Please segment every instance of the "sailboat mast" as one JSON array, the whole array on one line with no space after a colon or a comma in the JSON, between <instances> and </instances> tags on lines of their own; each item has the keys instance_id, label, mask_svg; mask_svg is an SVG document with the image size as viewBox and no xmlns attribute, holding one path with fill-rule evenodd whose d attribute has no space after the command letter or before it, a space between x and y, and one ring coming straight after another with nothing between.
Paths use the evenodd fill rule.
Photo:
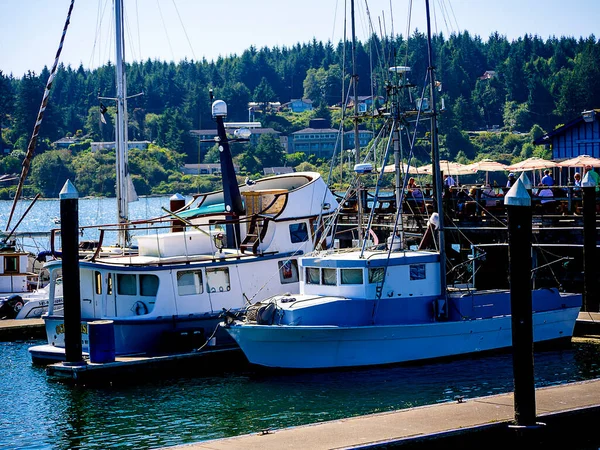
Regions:
<instances>
[{"instance_id":1,"label":"sailboat mast","mask_svg":"<svg viewBox=\"0 0 600 450\"><path fill-rule=\"evenodd\" d=\"M126 223L128 222L128 202L129 204L127 179L128 173L128 156L127 113L127 105L126 82L124 63L124 31L123 4L122 0L115 0L115 4L116 56L115 62L116 90L116 102L117 106L115 146L116 150L116 188L118 220L119 225L123 227L119 229L119 245L124 248L128 243Z\"/></svg>"},{"instance_id":2,"label":"sailboat mast","mask_svg":"<svg viewBox=\"0 0 600 450\"><path fill-rule=\"evenodd\" d=\"M355 20L355 4L354 0L351 0L351 21L352 43L352 69L353 71L352 80L354 103L354 136L355 158L355 164L360 164L360 151L359 130L358 126L359 114L357 90L358 76L356 68L356 43ZM362 220L362 193L360 180L359 178L357 185L357 226L359 241L359 246L362 246L363 239Z\"/></svg>"},{"instance_id":3,"label":"sailboat mast","mask_svg":"<svg viewBox=\"0 0 600 450\"><path fill-rule=\"evenodd\" d=\"M439 244L441 293L445 297L447 288L446 271L445 240L444 235L444 215L442 205L442 194L443 190L442 177L440 169L440 158L438 140L437 117L437 111L436 106L434 70L431 38L430 9L429 0L426 1L427 36L428 56L428 70L430 86L431 114L430 118L431 126L430 134L431 140L432 173L433 177L435 197L435 210L439 215Z\"/></svg>"}]
</instances>

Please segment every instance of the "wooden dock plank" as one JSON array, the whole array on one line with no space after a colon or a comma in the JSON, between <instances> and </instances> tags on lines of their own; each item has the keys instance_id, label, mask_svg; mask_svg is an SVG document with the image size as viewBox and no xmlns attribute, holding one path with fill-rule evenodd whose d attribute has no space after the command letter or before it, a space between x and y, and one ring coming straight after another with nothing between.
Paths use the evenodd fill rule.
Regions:
<instances>
[{"instance_id":1,"label":"wooden dock plank","mask_svg":"<svg viewBox=\"0 0 600 450\"><path fill-rule=\"evenodd\" d=\"M10 341L26 339L39 339L45 337L45 331L43 319L23 319L21 320L9 319L7 320L0 320L0 341Z\"/></svg>"}]
</instances>

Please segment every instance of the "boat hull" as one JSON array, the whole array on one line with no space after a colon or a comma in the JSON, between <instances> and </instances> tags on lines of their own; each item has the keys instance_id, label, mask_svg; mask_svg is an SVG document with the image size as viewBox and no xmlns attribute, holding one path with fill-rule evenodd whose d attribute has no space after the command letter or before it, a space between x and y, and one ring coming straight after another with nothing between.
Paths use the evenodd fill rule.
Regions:
<instances>
[{"instance_id":1,"label":"boat hull","mask_svg":"<svg viewBox=\"0 0 600 450\"><path fill-rule=\"evenodd\" d=\"M503 316L485 319L439 322L421 324L361 326L355 327L233 324L226 329L237 342L251 363L267 367L293 369L318 369L393 364L455 356L507 348L512 345L511 316ZM575 322L580 308L571 307L562 309L535 313L533 317L535 343L572 337Z\"/></svg>"},{"instance_id":2,"label":"boat hull","mask_svg":"<svg viewBox=\"0 0 600 450\"><path fill-rule=\"evenodd\" d=\"M202 316L190 317L169 317L146 320L125 319L121 320L113 320L115 344L115 355L153 355L191 351L205 345L224 347L235 346L235 341L222 329L218 325L222 318L219 314L207 314ZM63 316L44 316L48 344L30 348L31 357L38 362L57 362L65 359L64 320ZM83 354L89 354L88 322L99 319L91 319L81 321L82 345Z\"/></svg>"}]
</instances>

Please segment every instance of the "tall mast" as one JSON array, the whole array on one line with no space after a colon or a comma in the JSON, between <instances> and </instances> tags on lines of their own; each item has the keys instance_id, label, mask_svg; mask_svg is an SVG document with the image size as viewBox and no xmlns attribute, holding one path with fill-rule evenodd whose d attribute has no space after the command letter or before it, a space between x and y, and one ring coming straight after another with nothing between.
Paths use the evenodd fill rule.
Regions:
<instances>
[{"instance_id":1,"label":"tall mast","mask_svg":"<svg viewBox=\"0 0 600 450\"><path fill-rule=\"evenodd\" d=\"M354 102L354 133L355 155L355 164L360 164L360 152L359 131L358 127L359 115L357 91L358 76L356 68L356 44L355 21L355 4L354 0L351 0L351 21L352 43L352 68L353 72L352 79ZM357 185L357 225L359 241L359 246L362 247L363 236L362 223L362 195L360 179L359 178Z\"/></svg>"},{"instance_id":2,"label":"tall mast","mask_svg":"<svg viewBox=\"0 0 600 450\"><path fill-rule=\"evenodd\" d=\"M118 222L123 228L119 230L119 245L123 248L128 245L128 234L126 226L129 217L128 210L128 160L127 109L126 80L124 66L124 33L123 4L122 0L115 0L116 62L115 60L116 78L116 100L117 108L115 145L116 143L116 187Z\"/></svg>"},{"instance_id":3,"label":"tall mast","mask_svg":"<svg viewBox=\"0 0 600 450\"><path fill-rule=\"evenodd\" d=\"M430 12L429 0L426 1L427 35L428 57L428 70L430 86L431 114L430 118L431 124L431 144L432 172L434 185L435 199L435 210L439 215L439 243L441 293L445 298L447 285L446 274L446 262L445 249L444 226L444 214L442 206L442 197L443 187L439 161L440 161L438 139L437 118L437 114L435 92L435 82L434 78L435 72L433 64L432 46L431 39Z\"/></svg>"}]
</instances>

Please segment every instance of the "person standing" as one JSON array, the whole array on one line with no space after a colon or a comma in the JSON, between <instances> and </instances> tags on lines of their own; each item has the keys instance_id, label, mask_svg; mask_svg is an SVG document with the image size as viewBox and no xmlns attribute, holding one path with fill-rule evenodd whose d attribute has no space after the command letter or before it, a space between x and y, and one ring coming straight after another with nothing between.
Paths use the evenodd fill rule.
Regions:
<instances>
[{"instance_id":1,"label":"person standing","mask_svg":"<svg viewBox=\"0 0 600 450\"><path fill-rule=\"evenodd\" d=\"M445 173L444 177L444 181L443 183L445 187L449 187L456 186L456 183L452 176L446 175Z\"/></svg>"},{"instance_id":2,"label":"person standing","mask_svg":"<svg viewBox=\"0 0 600 450\"><path fill-rule=\"evenodd\" d=\"M509 173L508 178L508 180L506 186L507 188L511 188L514 184L516 182L516 178L514 173Z\"/></svg>"},{"instance_id":3,"label":"person standing","mask_svg":"<svg viewBox=\"0 0 600 450\"><path fill-rule=\"evenodd\" d=\"M554 185L554 181L551 174L550 170L546 169L544 172L544 177L542 177L541 182L543 184L548 187L552 186Z\"/></svg>"}]
</instances>

